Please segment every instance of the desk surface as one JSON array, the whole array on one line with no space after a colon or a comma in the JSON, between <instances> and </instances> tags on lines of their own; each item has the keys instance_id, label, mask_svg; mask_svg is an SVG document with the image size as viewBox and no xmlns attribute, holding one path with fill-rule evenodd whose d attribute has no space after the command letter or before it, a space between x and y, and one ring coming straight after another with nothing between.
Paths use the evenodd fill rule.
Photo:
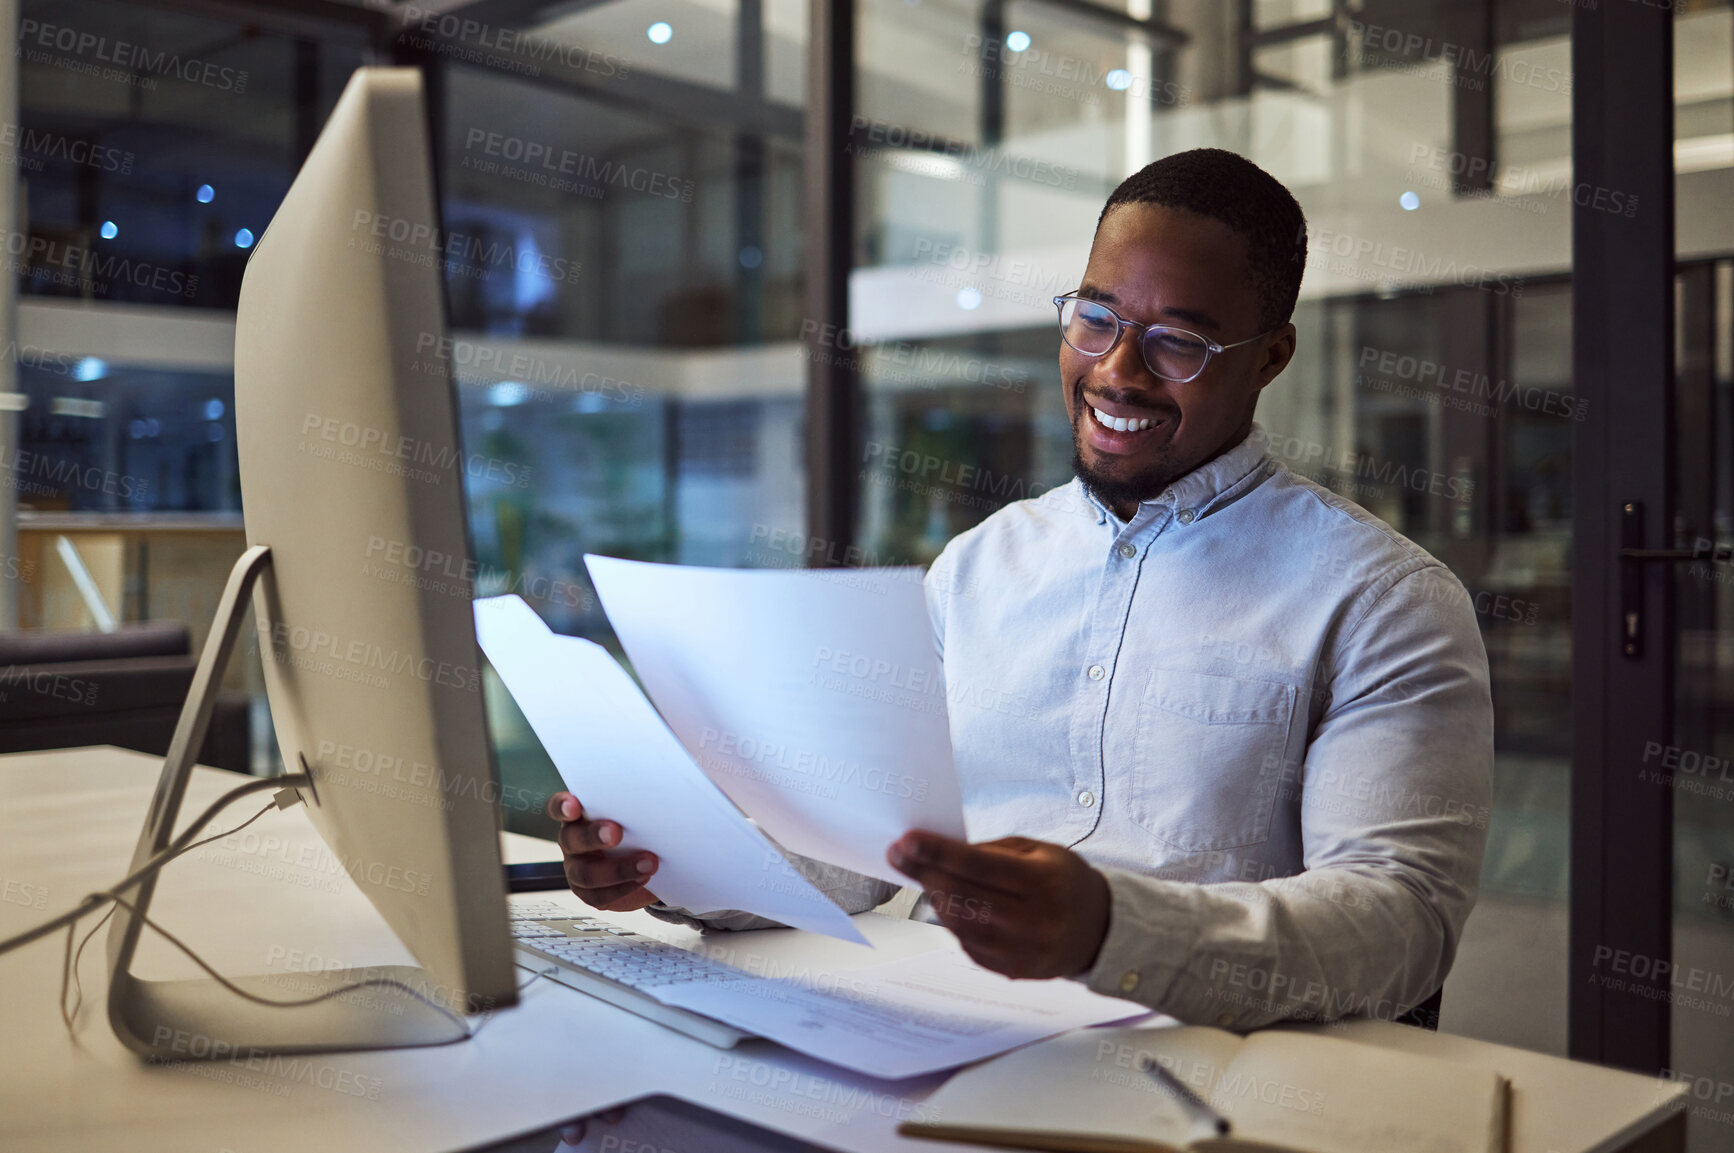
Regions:
<instances>
[{"instance_id":1,"label":"desk surface","mask_svg":"<svg viewBox=\"0 0 1734 1153\"><path fill-rule=\"evenodd\" d=\"M131 1152L444 1151L471 1148L651 1094L667 1094L820 1144L851 1151L966 1148L898 1137L894 1128L945 1079L943 1074L893 1083L859 1076L760 1041L720 1051L548 981L531 984L518 1007L495 1015L467 1042L445 1047L279 1059L267 1069L221 1062L149 1067L118 1044L106 1022L103 933L84 957L85 1007L70 1038L56 1010L64 934L0 957L0 1147L10 1151L126 1148ZM201 849L166 869L152 914L227 975L413 961L296 809L266 815L242 838ZM107 747L0 757L0 938L24 930L123 875L159 772L159 759ZM1329 1029L1366 1043L1461 1059L1494 1067L1514 1081L1513 1153L1579 1153L1623 1149L1668 1122L1683 1091L1646 1077L1372 1020ZM856 920L876 949L782 929L737 935L722 958L757 971L845 969L955 944L942 928L869 913ZM150 979L198 975L189 962L147 933L137 971ZM237 781L233 774L200 769L186 802L196 812ZM666 940L690 945L699 935L636 913L617 919ZM557 857L550 843L506 834L508 861ZM527 894L583 908L568 893ZM218 827L231 827L251 813L241 804Z\"/></svg>"}]
</instances>

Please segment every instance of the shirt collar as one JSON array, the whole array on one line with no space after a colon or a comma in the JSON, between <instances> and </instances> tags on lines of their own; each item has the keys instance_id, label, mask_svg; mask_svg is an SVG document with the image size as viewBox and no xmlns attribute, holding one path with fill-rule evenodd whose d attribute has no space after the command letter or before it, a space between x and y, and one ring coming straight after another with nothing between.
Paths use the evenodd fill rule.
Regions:
<instances>
[{"instance_id":1,"label":"shirt collar","mask_svg":"<svg viewBox=\"0 0 1734 1153\"><path fill-rule=\"evenodd\" d=\"M1189 510L1197 517L1207 515L1218 498L1265 464L1268 457L1268 434L1255 420L1247 437L1232 448L1175 481L1157 497L1141 502L1139 512L1150 507L1171 511ZM1089 505L1095 509L1098 525L1114 515L1079 478L1072 481Z\"/></svg>"}]
</instances>

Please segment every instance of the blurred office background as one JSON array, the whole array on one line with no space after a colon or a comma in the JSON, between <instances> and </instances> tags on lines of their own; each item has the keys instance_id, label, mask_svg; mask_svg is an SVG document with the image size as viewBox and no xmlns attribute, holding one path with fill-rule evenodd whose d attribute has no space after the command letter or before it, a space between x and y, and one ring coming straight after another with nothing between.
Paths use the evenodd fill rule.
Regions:
<instances>
[{"instance_id":1,"label":"blurred office background","mask_svg":"<svg viewBox=\"0 0 1734 1153\"><path fill-rule=\"evenodd\" d=\"M18 176L17 223L5 249L17 296L0 457L15 479L0 503L9 626L100 631L125 622L180 620L198 645L243 536L231 412L233 312L246 259L353 67L393 59L427 68L446 229L547 259L465 264L447 285L467 450L516 467L470 471L478 592L520 591L559 630L610 640L581 565L584 552L704 565L920 564L1001 505L1067 482L1072 449L1058 385L1052 296L1075 288L1102 200L1125 175L1169 152L1212 145L1244 153L1292 188L1310 220L1298 357L1259 407L1279 457L1353 498L1449 563L1474 595L1493 671L1499 777L1482 898L1445 1000L1445 1029L1566 1053L1572 764L1574 428L1588 417L1572 387L1573 212L1633 217L1651 208L1626 188L1574 180L1573 85L1624 81L1573 74L1570 0L856 0L849 29L812 36L804 0L478 0L431 5L21 0L16 115L0 142ZM1712 759L1734 757L1734 568L1713 555L1734 530L1734 11L1727 2L1679 0L1672 10L1676 271L1674 543L1713 542L1703 564L1676 565L1678 727L1664 745ZM1674 958L1723 982L1709 1009L1674 1005L1671 1067L1734 1086L1734 887L1734 785L1706 773L1704 789L1674 789ZM530 798L555 785L546 759L498 686L490 695L503 777ZM255 654L231 671L231 690L251 696L251 766L267 772L274 756ZM823 114L847 184L814 195L811 116ZM816 110L806 94L812 67L853 73L852 102ZM1693 1118L1693 1148L1734 1149L1732 1112ZM849 381L850 411L809 412L813 382ZM812 308L816 276L846 288L845 317ZM541 829L528 801L507 808L514 828ZM814 252L814 204L834 233Z\"/></svg>"}]
</instances>

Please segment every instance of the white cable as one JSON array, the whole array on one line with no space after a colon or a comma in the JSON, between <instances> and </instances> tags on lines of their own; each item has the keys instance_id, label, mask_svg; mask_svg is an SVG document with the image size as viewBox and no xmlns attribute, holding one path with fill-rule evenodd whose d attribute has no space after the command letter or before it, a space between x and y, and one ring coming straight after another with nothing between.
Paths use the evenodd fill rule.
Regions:
<instances>
[{"instance_id":1,"label":"white cable","mask_svg":"<svg viewBox=\"0 0 1734 1153\"><path fill-rule=\"evenodd\" d=\"M82 986L76 970L85 947L114 911L112 907L73 950L77 921L107 904L124 908L183 953L220 986L248 1001L270 1007L293 1008L311 1005L363 988L378 986L398 989L449 1018L470 1036L475 1035L462 1015L433 1000L413 986L393 978L370 978L346 984L310 997L294 1000L279 1000L259 996L229 981L180 939L149 918L132 901L121 895L188 851L242 830L275 808L287 808L301 799L293 790L310 782L305 773L254 781L231 790L206 809L171 844L106 891L89 894L77 907L43 924L0 943L1 954L66 927L68 931L62 977L60 1004L63 1021L70 1032L83 1003ZM195 842L194 838L221 810L242 797L267 789L277 789L274 801L238 827ZM520 993L546 973L538 972L516 989ZM69 988L77 992L70 1011L67 1006Z\"/></svg>"},{"instance_id":2,"label":"white cable","mask_svg":"<svg viewBox=\"0 0 1734 1153\"><path fill-rule=\"evenodd\" d=\"M155 873L170 861L191 847L191 841L222 809L244 796L268 789L288 790L310 783L305 774L260 779L235 788L212 804L172 843L107 890L87 895L77 907L38 926L0 942L0 955L48 935L59 928L73 924L109 902L112 895L134 886Z\"/></svg>"}]
</instances>

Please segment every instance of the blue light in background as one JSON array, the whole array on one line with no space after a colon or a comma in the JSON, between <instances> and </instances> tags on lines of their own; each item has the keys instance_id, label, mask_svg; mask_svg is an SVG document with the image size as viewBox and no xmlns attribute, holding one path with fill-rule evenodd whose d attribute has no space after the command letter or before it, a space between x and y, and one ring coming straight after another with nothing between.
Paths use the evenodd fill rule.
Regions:
<instances>
[{"instance_id":1,"label":"blue light in background","mask_svg":"<svg viewBox=\"0 0 1734 1153\"><path fill-rule=\"evenodd\" d=\"M543 259L534 231L525 226L517 232L517 257L513 269L513 301L515 310L521 313L529 313L544 303L553 301L557 294L557 282L541 271L548 266Z\"/></svg>"},{"instance_id":2,"label":"blue light in background","mask_svg":"<svg viewBox=\"0 0 1734 1153\"><path fill-rule=\"evenodd\" d=\"M647 36L651 42L659 45L668 43L671 39L673 34L672 27L668 22L659 21L650 25L647 31Z\"/></svg>"},{"instance_id":3,"label":"blue light in background","mask_svg":"<svg viewBox=\"0 0 1734 1153\"><path fill-rule=\"evenodd\" d=\"M208 184L201 184L197 190L196 197L199 203L209 203L213 201L215 193L213 187Z\"/></svg>"},{"instance_id":4,"label":"blue light in background","mask_svg":"<svg viewBox=\"0 0 1734 1153\"><path fill-rule=\"evenodd\" d=\"M105 361L96 357L84 357L77 362L74 372L75 378L82 382L94 381L102 379L107 375L108 367Z\"/></svg>"},{"instance_id":5,"label":"blue light in background","mask_svg":"<svg viewBox=\"0 0 1734 1153\"><path fill-rule=\"evenodd\" d=\"M223 401L218 398L209 398L204 406L204 418L209 421L216 421L221 419L224 414L226 407Z\"/></svg>"},{"instance_id":6,"label":"blue light in background","mask_svg":"<svg viewBox=\"0 0 1734 1153\"><path fill-rule=\"evenodd\" d=\"M243 227L235 235L234 241L236 246L243 249L251 248L256 238L251 230Z\"/></svg>"},{"instance_id":7,"label":"blue light in background","mask_svg":"<svg viewBox=\"0 0 1734 1153\"><path fill-rule=\"evenodd\" d=\"M118 226L112 221L106 221L101 225L100 234L104 239L114 239L118 234Z\"/></svg>"},{"instance_id":8,"label":"blue light in background","mask_svg":"<svg viewBox=\"0 0 1734 1153\"><path fill-rule=\"evenodd\" d=\"M1008 34L1005 40L1006 48L1013 52L1023 52L1031 46L1031 37L1025 32L1018 30Z\"/></svg>"},{"instance_id":9,"label":"blue light in background","mask_svg":"<svg viewBox=\"0 0 1734 1153\"><path fill-rule=\"evenodd\" d=\"M510 407L525 403L530 397L530 389L526 384L517 381L508 380L495 383L488 390L488 403L496 407Z\"/></svg>"},{"instance_id":10,"label":"blue light in background","mask_svg":"<svg viewBox=\"0 0 1734 1153\"><path fill-rule=\"evenodd\" d=\"M1117 91L1123 91L1131 87L1133 80L1132 74L1127 69L1114 69L1107 73L1104 83L1111 89Z\"/></svg>"},{"instance_id":11,"label":"blue light in background","mask_svg":"<svg viewBox=\"0 0 1734 1153\"><path fill-rule=\"evenodd\" d=\"M1402 208L1408 211L1415 211L1420 205L1420 199L1414 191L1405 191L1400 195L1399 202Z\"/></svg>"}]
</instances>

